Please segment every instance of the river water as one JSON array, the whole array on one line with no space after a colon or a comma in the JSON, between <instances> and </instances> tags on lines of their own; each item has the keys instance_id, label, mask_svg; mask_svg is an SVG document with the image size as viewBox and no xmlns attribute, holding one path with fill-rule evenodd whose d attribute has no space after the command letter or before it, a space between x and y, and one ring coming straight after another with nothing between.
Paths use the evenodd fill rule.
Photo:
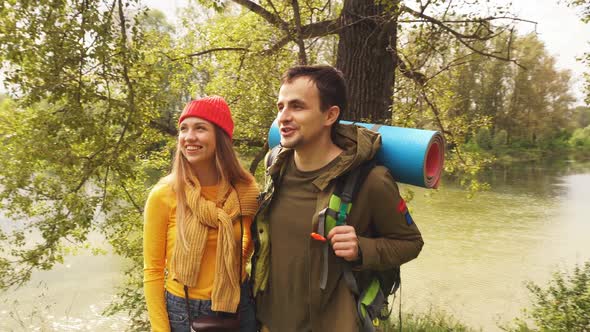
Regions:
<instances>
[{"instance_id":1,"label":"river water","mask_svg":"<svg viewBox=\"0 0 590 332\"><path fill-rule=\"evenodd\" d=\"M0 294L0 331L4 332L13 331L40 331L44 332L89 331L124 331L128 323L128 319L123 315L105 317L102 312L114 298L116 293L116 287L122 286L124 265L122 259L111 254L103 255L94 255L88 250L79 250L77 254L66 257L63 264L59 264L49 271L37 271L33 273L31 280L27 285ZM105 249L104 240L99 236L94 234L88 239L92 246ZM0 223L8 220L0 219Z\"/></svg>"},{"instance_id":2,"label":"river water","mask_svg":"<svg viewBox=\"0 0 590 332\"><path fill-rule=\"evenodd\" d=\"M409 205L414 218L421 230L426 244L419 258L402 267L402 312L444 311L467 325L487 331L499 331L498 324L510 321L519 314L521 309L529 304L529 297L523 282L528 280L542 284L548 280L556 269L571 269L575 263L581 263L590 258L590 163L563 161L558 163L529 164L495 169L483 175L482 179L493 185L490 191L478 193L474 198L468 199L466 193L448 181L436 192L408 186L416 195ZM122 331L128 320L123 316L103 317L101 312L112 299L123 279L121 259L111 256L94 256L87 252L82 252L49 271L35 272L29 285L0 295L0 331ZM0 217L0 224L9 222Z\"/></svg>"},{"instance_id":3,"label":"river water","mask_svg":"<svg viewBox=\"0 0 590 332\"><path fill-rule=\"evenodd\" d=\"M577 263L582 263L590 258L590 163L563 161L559 163L540 163L499 168L485 174L483 178L493 186L490 191L479 193L472 199L468 199L465 193L452 185L448 185L431 196L426 190L411 188L416 191L415 199L410 203L414 218L423 233L425 245L418 259L409 263L402 268L402 308L403 312L427 311L431 308L450 314L469 326L487 331L499 331L498 323L505 323L520 315L522 308L530 304L529 294L524 285L524 281L532 281L544 286L556 269L571 269Z\"/></svg>"}]
</instances>

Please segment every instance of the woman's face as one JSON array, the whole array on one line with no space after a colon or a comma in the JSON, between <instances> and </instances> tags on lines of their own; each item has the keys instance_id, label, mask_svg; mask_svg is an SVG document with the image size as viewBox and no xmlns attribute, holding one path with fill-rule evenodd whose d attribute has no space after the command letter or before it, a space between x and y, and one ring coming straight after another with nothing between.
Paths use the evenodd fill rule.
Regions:
<instances>
[{"instance_id":1,"label":"woman's face","mask_svg":"<svg viewBox=\"0 0 590 332\"><path fill-rule=\"evenodd\" d=\"M214 125L209 121L196 117L188 117L181 122L179 130L179 147L182 153L191 166L206 165L210 165L215 163L216 140Z\"/></svg>"}]
</instances>

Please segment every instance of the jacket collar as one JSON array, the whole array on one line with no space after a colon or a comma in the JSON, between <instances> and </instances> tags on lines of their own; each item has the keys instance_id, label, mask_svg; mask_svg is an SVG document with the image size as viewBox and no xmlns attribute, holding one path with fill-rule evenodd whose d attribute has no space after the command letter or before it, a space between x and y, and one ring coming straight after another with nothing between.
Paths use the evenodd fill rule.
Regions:
<instances>
[{"instance_id":1,"label":"jacket collar","mask_svg":"<svg viewBox=\"0 0 590 332\"><path fill-rule=\"evenodd\" d=\"M326 172L318 176L313 182L316 187L322 191L329 185L332 180L349 171L359 166L364 162L371 159L375 156L381 145L381 138L380 134L359 126L351 125L338 124L333 127L334 133L333 142L344 150L340 156L339 162L332 167ZM274 178L281 173L285 166L287 161L293 154L295 150L288 148L283 148L276 157L276 159L269 169L269 175Z\"/></svg>"}]
</instances>

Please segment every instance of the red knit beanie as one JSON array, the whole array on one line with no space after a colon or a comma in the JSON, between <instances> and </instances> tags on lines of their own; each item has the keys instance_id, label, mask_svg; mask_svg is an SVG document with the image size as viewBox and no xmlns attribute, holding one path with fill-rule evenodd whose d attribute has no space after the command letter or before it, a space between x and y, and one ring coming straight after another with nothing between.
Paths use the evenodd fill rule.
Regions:
<instances>
[{"instance_id":1,"label":"red knit beanie","mask_svg":"<svg viewBox=\"0 0 590 332\"><path fill-rule=\"evenodd\" d=\"M194 100L188 103L184 109L179 119L178 124L180 124L186 117L198 117L215 124L228 134L228 135L232 140L234 125L229 107L223 98L219 96L209 96L200 99Z\"/></svg>"}]
</instances>

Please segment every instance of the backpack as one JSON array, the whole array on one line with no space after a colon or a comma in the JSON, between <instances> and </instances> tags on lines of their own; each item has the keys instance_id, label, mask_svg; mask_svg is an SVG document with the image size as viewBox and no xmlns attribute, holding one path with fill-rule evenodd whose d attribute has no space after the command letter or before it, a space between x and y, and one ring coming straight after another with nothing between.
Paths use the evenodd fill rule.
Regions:
<instances>
[{"instance_id":1,"label":"backpack","mask_svg":"<svg viewBox=\"0 0 590 332\"><path fill-rule=\"evenodd\" d=\"M351 264L343 260L343 277L348 287L354 295L357 302L357 311L361 324L361 332L373 332L382 320L387 320L391 313L388 300L389 296L395 294L401 284L400 271L399 266L380 271L370 271L366 273L353 273ZM362 164L353 170L340 176L336 180L336 187L330 198L328 206L320 212L318 223L318 234L325 237L333 227L346 224L355 199L362 185L371 171L378 163L373 159ZM323 265L321 273L320 288L325 290L328 274L328 261L329 245L326 241L323 246ZM271 149L266 162L267 169L271 165L281 149L280 145Z\"/></svg>"}]
</instances>

